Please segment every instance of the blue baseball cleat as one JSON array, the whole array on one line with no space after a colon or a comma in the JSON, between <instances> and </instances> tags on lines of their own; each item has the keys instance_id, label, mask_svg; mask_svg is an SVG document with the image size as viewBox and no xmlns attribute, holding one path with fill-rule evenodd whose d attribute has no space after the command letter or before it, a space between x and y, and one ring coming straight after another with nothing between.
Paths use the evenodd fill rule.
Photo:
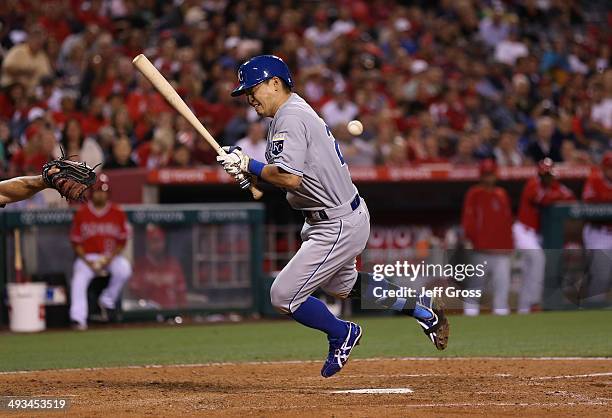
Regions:
<instances>
[{"instance_id":1,"label":"blue baseball cleat","mask_svg":"<svg viewBox=\"0 0 612 418\"><path fill-rule=\"evenodd\" d=\"M429 312L430 314L428 318L424 318L414 317L421 326L428 337L431 340L438 350L444 350L448 343L450 325L444 314L444 311L434 302L434 298L421 295L416 302L417 307Z\"/></svg>"},{"instance_id":2,"label":"blue baseball cleat","mask_svg":"<svg viewBox=\"0 0 612 418\"><path fill-rule=\"evenodd\" d=\"M330 377L340 371L348 361L348 360L353 348L358 345L362 335L362 328L358 325L352 322L347 321L348 328L348 332L346 337L342 339L329 339L329 353L321 371L321 375L326 378Z\"/></svg>"}]
</instances>

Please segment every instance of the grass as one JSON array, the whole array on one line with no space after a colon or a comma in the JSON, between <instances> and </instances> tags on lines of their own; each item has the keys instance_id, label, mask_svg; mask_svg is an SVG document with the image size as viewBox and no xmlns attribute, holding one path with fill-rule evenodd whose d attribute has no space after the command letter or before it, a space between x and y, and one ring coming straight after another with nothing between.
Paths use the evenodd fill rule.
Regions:
<instances>
[{"instance_id":1,"label":"grass","mask_svg":"<svg viewBox=\"0 0 612 418\"><path fill-rule=\"evenodd\" d=\"M86 332L59 331L34 334L0 334L0 371L158 364L170 364L239 361L267 361L289 359L323 359L327 351L325 335L288 320L220 325L193 325L135 328L99 329ZM438 352L420 330L415 321L404 317L362 318L357 321L364 326L364 337L360 346L353 355L357 357L448 356L612 356L612 334L610 330L612 311L575 311L571 312L548 312L525 316L512 315L507 317L483 316L472 318L457 316L451 317L451 336L448 350Z\"/></svg>"}]
</instances>

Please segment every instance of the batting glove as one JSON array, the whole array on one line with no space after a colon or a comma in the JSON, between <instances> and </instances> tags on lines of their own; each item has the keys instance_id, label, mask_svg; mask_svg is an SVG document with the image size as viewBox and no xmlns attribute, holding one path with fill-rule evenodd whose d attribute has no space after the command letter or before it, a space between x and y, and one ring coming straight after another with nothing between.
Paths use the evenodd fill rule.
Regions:
<instances>
[{"instance_id":1,"label":"batting glove","mask_svg":"<svg viewBox=\"0 0 612 418\"><path fill-rule=\"evenodd\" d=\"M226 172L230 175L234 177L242 173L240 166L240 160L233 154L228 154L224 156L217 156L217 160L223 167Z\"/></svg>"},{"instance_id":2,"label":"batting glove","mask_svg":"<svg viewBox=\"0 0 612 418\"><path fill-rule=\"evenodd\" d=\"M232 158L239 157L239 165L242 172L247 173L249 172L248 169L250 158L246 153L242 151L240 147L236 146L231 146L222 148L229 154L232 154Z\"/></svg>"},{"instance_id":3,"label":"batting glove","mask_svg":"<svg viewBox=\"0 0 612 418\"><path fill-rule=\"evenodd\" d=\"M235 176L234 177L237 182L238 182L241 189L248 189L251 185L251 181L250 176L241 173Z\"/></svg>"}]
</instances>

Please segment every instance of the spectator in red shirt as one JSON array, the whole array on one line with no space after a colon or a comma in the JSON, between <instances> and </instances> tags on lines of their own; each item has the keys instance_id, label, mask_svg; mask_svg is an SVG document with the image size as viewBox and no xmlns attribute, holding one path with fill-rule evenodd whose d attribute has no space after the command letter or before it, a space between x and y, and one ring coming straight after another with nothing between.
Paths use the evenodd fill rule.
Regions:
<instances>
[{"instance_id":1,"label":"spectator in red shirt","mask_svg":"<svg viewBox=\"0 0 612 418\"><path fill-rule=\"evenodd\" d=\"M81 118L82 131L85 136L93 136L97 135L100 129L108 125L108 121L104 115L104 101L100 98L96 97L92 99L87 112Z\"/></svg>"},{"instance_id":2,"label":"spectator in red shirt","mask_svg":"<svg viewBox=\"0 0 612 418\"><path fill-rule=\"evenodd\" d=\"M49 160L50 154L46 152L46 148L43 143L43 131L48 130L37 123L32 123L26 130L25 134L26 142L23 148L18 150L12 155L10 168L11 176L27 174L39 174L44 164Z\"/></svg>"},{"instance_id":3,"label":"spectator in red shirt","mask_svg":"<svg viewBox=\"0 0 612 418\"><path fill-rule=\"evenodd\" d=\"M92 187L91 201L81 206L75 215L70 234L70 238L77 256L73 269L73 275L71 283L71 295L70 318L75 328L79 330L87 329L88 306L87 299L87 289L93 277L110 276L108 287L101 293L98 302L103 313L114 310L116 302L123 287L132 274L132 268L128 261L121 253L128 237L128 229L127 218L124 211L118 206L109 201L110 188L108 178L105 174L99 174L97 183Z\"/></svg>"},{"instance_id":4,"label":"spectator in red shirt","mask_svg":"<svg viewBox=\"0 0 612 418\"><path fill-rule=\"evenodd\" d=\"M473 264L486 264L485 284L476 283L477 279L467 279L474 280L476 286L470 286L470 283L466 283L470 288L483 287L488 283L491 287L493 295L493 313L499 315L506 315L510 313L508 298L510 287L511 251L513 247L512 236L512 214L510 202L507 192L503 188L496 186L497 176L497 166L493 159L485 159L479 165L480 183L470 188L466 195L463 207L462 224L466 237L472 244L474 249ZM464 313L471 316L479 314L479 304L477 300L464 302Z\"/></svg>"},{"instance_id":5,"label":"spectator in red shirt","mask_svg":"<svg viewBox=\"0 0 612 418\"><path fill-rule=\"evenodd\" d=\"M519 298L518 313L529 313L533 305L540 303L542 295L545 265L545 255L541 245L540 226L540 209L558 202L575 200L573 192L554 178L554 164L551 159L546 158L538 164L538 175L528 181L522 192L517 220L512 226L515 249L521 250L523 280Z\"/></svg>"},{"instance_id":6,"label":"spectator in red shirt","mask_svg":"<svg viewBox=\"0 0 612 418\"><path fill-rule=\"evenodd\" d=\"M45 29L50 36L54 38L60 43L72 32L66 18L66 12L68 12L68 8L65 1L54 1L52 2L48 1L44 3L44 14L40 17L39 22Z\"/></svg>"}]
</instances>

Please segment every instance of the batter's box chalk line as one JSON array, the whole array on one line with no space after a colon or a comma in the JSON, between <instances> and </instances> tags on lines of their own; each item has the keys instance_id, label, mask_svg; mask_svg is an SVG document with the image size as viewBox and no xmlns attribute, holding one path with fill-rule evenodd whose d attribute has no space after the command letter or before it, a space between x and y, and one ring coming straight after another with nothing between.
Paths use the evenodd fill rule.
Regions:
<instances>
[{"instance_id":1,"label":"batter's box chalk line","mask_svg":"<svg viewBox=\"0 0 612 418\"><path fill-rule=\"evenodd\" d=\"M340 394L405 394L415 392L409 388L365 388L363 389L339 390L334 391L330 391L329 393Z\"/></svg>"}]
</instances>

